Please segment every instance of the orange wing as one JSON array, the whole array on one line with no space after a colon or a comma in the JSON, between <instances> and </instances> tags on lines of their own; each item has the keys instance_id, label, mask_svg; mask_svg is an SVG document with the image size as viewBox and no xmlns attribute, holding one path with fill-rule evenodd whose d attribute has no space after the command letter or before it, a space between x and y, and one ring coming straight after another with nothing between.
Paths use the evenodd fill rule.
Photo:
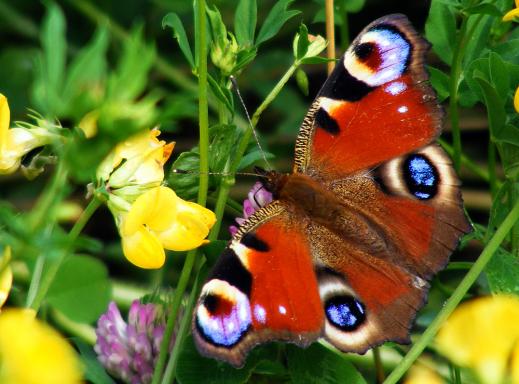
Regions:
<instances>
[{"instance_id":1,"label":"orange wing","mask_svg":"<svg viewBox=\"0 0 519 384\"><path fill-rule=\"evenodd\" d=\"M195 342L201 353L224 360L235 366L242 366L246 355L254 345L271 340L285 340L304 346L317 339L321 334L324 318L308 242L303 225L306 220L289 213L281 203L275 202L253 214L240 229L222 255L207 282L204 286L196 308L193 323L193 330Z\"/></svg>"}]
</instances>

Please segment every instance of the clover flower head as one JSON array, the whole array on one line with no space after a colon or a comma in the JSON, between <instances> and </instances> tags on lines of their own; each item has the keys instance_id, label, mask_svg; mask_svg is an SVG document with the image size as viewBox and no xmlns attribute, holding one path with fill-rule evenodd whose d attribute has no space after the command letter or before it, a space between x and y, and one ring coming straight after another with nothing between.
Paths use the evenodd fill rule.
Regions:
<instances>
[{"instance_id":1,"label":"clover flower head","mask_svg":"<svg viewBox=\"0 0 519 384\"><path fill-rule=\"evenodd\" d=\"M116 304L111 302L106 313L99 318L96 330L97 340L94 348L101 363L110 374L126 383L133 384L146 384L151 382L154 367L158 357L166 323L165 317L161 306L151 303L143 304L136 300L131 304L128 316L128 322L124 321Z\"/></svg>"},{"instance_id":2,"label":"clover flower head","mask_svg":"<svg viewBox=\"0 0 519 384\"><path fill-rule=\"evenodd\" d=\"M238 226L233 225L228 228L233 237L238 230L238 227L244 223L249 216L256 212L260 208L265 206L273 200L273 194L267 190L262 183L258 181L253 186L249 192L247 198L243 203L243 217L237 218L235 220Z\"/></svg>"}]
</instances>

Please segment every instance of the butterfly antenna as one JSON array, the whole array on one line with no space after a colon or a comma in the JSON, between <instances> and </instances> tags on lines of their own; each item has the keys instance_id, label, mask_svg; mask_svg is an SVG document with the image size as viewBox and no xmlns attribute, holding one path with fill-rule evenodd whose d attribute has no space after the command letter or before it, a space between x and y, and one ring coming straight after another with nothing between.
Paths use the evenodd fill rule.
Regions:
<instances>
[{"instance_id":1,"label":"butterfly antenna","mask_svg":"<svg viewBox=\"0 0 519 384\"><path fill-rule=\"evenodd\" d=\"M194 174L199 175L204 174L208 175L227 176L241 175L243 176L264 177L263 175L257 173L245 172L228 173L220 172L206 172L204 173L196 171L177 169L173 169L172 168L171 173L180 174Z\"/></svg>"},{"instance_id":2,"label":"butterfly antenna","mask_svg":"<svg viewBox=\"0 0 519 384\"><path fill-rule=\"evenodd\" d=\"M237 82L234 76L230 76L231 83L232 83L238 97L243 108L249 124L250 129L251 129L258 147L262 155L264 161L268 169L272 169L272 168L266 157L261 145L255 129L253 125L249 114L243 99L240 92Z\"/></svg>"}]
</instances>

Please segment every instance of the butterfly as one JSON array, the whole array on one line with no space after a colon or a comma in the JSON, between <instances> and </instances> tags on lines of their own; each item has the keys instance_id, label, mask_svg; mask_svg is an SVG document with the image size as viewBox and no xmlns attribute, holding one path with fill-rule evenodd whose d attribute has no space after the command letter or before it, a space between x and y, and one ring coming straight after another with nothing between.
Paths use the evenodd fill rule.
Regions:
<instances>
[{"instance_id":1,"label":"butterfly","mask_svg":"<svg viewBox=\"0 0 519 384\"><path fill-rule=\"evenodd\" d=\"M263 171L263 186L273 194L274 200L257 211L242 224L218 260L201 291L193 316L193 334L196 346L202 354L222 360L238 367L243 365L248 352L257 344L275 340L291 342L304 347L322 337L341 351L361 353L386 341L410 343L409 333L417 312L425 303L432 276L444 267L462 235L471 230L463 210L459 181L447 155L435 141L441 131L442 113L424 67L424 57L430 46L413 28L406 16L394 14L376 20L364 29L341 58L316 97L302 123L295 145L295 156L292 173L284 174L273 171Z\"/></svg>"}]
</instances>

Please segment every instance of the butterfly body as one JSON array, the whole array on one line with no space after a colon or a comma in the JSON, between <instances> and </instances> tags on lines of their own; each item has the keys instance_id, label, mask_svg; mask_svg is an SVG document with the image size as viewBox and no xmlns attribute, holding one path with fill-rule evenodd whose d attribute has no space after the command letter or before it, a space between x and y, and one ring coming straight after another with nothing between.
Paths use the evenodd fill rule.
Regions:
<instances>
[{"instance_id":1,"label":"butterfly body","mask_svg":"<svg viewBox=\"0 0 519 384\"><path fill-rule=\"evenodd\" d=\"M242 224L215 266L202 290L193 318L193 333L196 345L203 354L241 366L248 352L254 345L272 340L284 340L304 347L321 336L341 350L361 353L387 340L409 342L409 331L416 313L425 304L430 278L446 264L461 235L471 230L463 212L458 180L446 154L434 141L441 129L441 111L428 84L423 59L429 44L420 38L404 15L390 15L373 22L356 38L318 94L303 121L296 143L293 172L288 175L264 170L264 186L272 192L275 200L257 211Z\"/></svg>"}]
</instances>

